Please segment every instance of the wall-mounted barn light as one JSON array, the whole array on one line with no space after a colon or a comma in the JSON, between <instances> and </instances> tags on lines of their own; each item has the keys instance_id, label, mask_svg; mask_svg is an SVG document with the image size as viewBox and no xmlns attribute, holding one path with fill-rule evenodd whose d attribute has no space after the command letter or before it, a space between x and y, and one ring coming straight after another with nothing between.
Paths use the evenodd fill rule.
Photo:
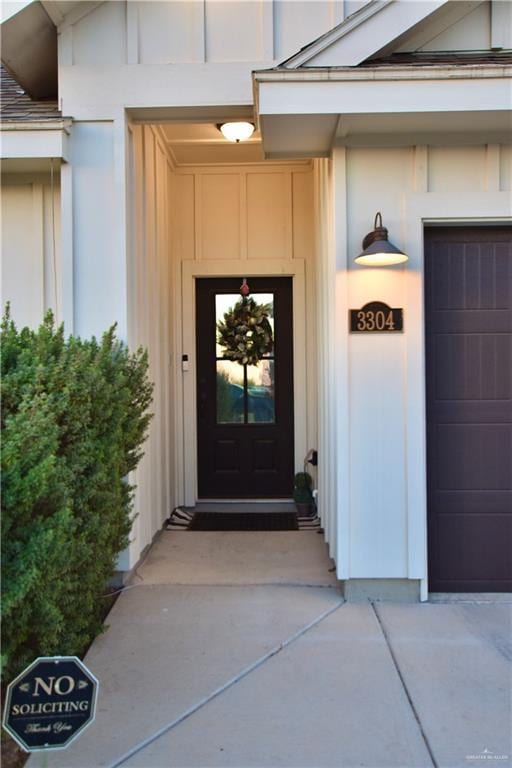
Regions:
<instances>
[{"instance_id":1,"label":"wall-mounted barn light","mask_svg":"<svg viewBox=\"0 0 512 768\"><path fill-rule=\"evenodd\" d=\"M229 122L221 124L217 126L227 140L237 143L247 140L252 136L255 128L252 123L243 121L239 121L235 122Z\"/></svg>"},{"instance_id":2,"label":"wall-mounted barn light","mask_svg":"<svg viewBox=\"0 0 512 768\"><path fill-rule=\"evenodd\" d=\"M356 263L367 266L385 266L392 265L404 262L408 260L408 256L402 251L392 244L388 239L388 230L383 226L381 213L379 212L375 215L374 230L366 235L362 243L363 250L355 259Z\"/></svg>"}]
</instances>

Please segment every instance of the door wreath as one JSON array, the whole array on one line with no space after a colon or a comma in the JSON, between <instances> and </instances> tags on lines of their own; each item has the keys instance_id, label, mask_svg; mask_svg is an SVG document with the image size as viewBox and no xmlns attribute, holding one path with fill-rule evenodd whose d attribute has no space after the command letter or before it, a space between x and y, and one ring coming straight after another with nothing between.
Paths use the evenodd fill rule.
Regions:
<instances>
[{"instance_id":1,"label":"door wreath","mask_svg":"<svg viewBox=\"0 0 512 768\"><path fill-rule=\"evenodd\" d=\"M269 319L272 307L268 304L259 304L253 298L243 294L239 301L229 310L225 313L223 319L217 323L217 336L218 342L223 348L223 357L237 362L241 365L256 365L266 355L273 351L273 336L272 329Z\"/></svg>"}]
</instances>

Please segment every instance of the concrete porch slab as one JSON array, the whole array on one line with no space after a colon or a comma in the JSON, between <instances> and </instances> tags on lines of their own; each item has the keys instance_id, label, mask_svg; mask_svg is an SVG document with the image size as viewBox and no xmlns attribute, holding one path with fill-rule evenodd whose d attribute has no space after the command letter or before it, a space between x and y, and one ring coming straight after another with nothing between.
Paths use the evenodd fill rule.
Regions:
<instances>
[{"instance_id":1,"label":"concrete porch slab","mask_svg":"<svg viewBox=\"0 0 512 768\"><path fill-rule=\"evenodd\" d=\"M147 584L245 585L262 584L282 584L332 586L338 586L335 572L328 570L334 566L327 554L327 548L322 536L313 531L233 532L163 531L152 547L145 561L138 571Z\"/></svg>"}]
</instances>

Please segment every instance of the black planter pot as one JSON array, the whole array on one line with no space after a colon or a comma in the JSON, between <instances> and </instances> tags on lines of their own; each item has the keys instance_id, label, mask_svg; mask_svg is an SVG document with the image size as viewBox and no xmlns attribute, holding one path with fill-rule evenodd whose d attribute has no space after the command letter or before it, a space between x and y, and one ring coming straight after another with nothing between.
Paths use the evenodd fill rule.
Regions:
<instances>
[{"instance_id":1,"label":"black planter pot","mask_svg":"<svg viewBox=\"0 0 512 768\"><path fill-rule=\"evenodd\" d=\"M314 516L314 504L311 502L295 502L296 507L298 516L302 517L309 516Z\"/></svg>"}]
</instances>

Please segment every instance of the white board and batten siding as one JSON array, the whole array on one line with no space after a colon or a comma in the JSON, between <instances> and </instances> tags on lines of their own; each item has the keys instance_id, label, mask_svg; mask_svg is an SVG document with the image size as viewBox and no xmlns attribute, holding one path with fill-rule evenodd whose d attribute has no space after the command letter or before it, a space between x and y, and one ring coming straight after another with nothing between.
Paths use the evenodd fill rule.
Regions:
<instances>
[{"instance_id":1,"label":"white board and batten siding","mask_svg":"<svg viewBox=\"0 0 512 768\"><path fill-rule=\"evenodd\" d=\"M142 459L131 480L137 487L135 498L135 516L130 547L120 562L120 570L128 570L134 566L145 547L151 543L153 537L178 501L175 492L175 437L172 378L174 370L172 335L173 288L171 278L169 187L170 169L165 148L156 131L150 126L131 126L128 141L128 181L131 192L128 223L128 257L129 269L127 293L127 338L131 350L142 347L148 351L149 377L154 385L154 398L151 410L153 415Z\"/></svg>"},{"instance_id":2,"label":"white board and batten siding","mask_svg":"<svg viewBox=\"0 0 512 768\"><path fill-rule=\"evenodd\" d=\"M340 384L336 389L336 437L338 532L338 574L340 578L401 578L420 579L426 596L426 483L424 394L425 380L423 298L423 229L428 222L471 223L511 220L512 145L377 148L335 148L331 159L334 182L334 202L338 215L334 236L336 294L330 311L338 320L338 339L334 353ZM352 260L360 252L362 237L373 228L373 217L380 210L391 241L403 248L410 257L406 267L371 269L357 267ZM404 309L404 333L384 335L348 334L348 308L357 308L375 299Z\"/></svg>"},{"instance_id":3,"label":"white board and batten siding","mask_svg":"<svg viewBox=\"0 0 512 768\"><path fill-rule=\"evenodd\" d=\"M2 222L1 248L2 256L2 313L9 301L11 316L19 328L26 326L37 329L48 309L52 309L58 321L62 319L60 227L60 193L59 174L56 170L52 187L50 176L45 173L28 175L22 174L5 174L2 179L1 200Z\"/></svg>"},{"instance_id":4,"label":"white board and batten siding","mask_svg":"<svg viewBox=\"0 0 512 768\"><path fill-rule=\"evenodd\" d=\"M185 106L194 108L197 119L206 119L205 107L253 108L251 70L271 67L340 22L358 3L262 1L224 3L192 2L106 2L69 15L59 29L59 87L63 113L74 117L70 146L70 164L62 174L62 232L60 257L71 275L74 332L86 336L100 333L117 320L121 338L150 349L150 375L155 384L154 416L144 458L134 479L138 486L133 541L119 566L130 569L175 505L195 500L193 387L184 387L181 353L193 356L189 298L194 276L271 272L285 265L304 277L304 292L294 311L303 342L294 348L305 362L297 373L306 411L299 443L304 448L319 447L324 527L341 578L408 578L426 581L426 550L423 319L423 225L430 221L489 221L510 216L511 146L335 147L330 161L317 161L314 176L307 162L238 166L174 165L159 128L129 123L130 118L151 122L160 108L160 119L173 120ZM5 187L5 252L9 254L3 280L21 322L33 323L52 302L50 244L48 238L48 179ZM446 30L418 28L403 41L403 51L506 47L510 3L481 3ZM352 265L377 210L381 210L392 240L409 252L407 267L368 271ZM405 333L382 338L348 335L347 311L374 298L404 309ZM30 273L32 294L17 295L11 267L19 251L24 254L16 275ZM367 466L371 465L375 481L369 484ZM313 215L318 223L315 245ZM34 234L24 225L34 221Z\"/></svg>"},{"instance_id":5,"label":"white board and batten siding","mask_svg":"<svg viewBox=\"0 0 512 768\"><path fill-rule=\"evenodd\" d=\"M403 44L395 49L396 53L419 51L427 52L446 51L483 51L493 49L512 49L512 4L507 0L489 0L481 3L455 3L450 11L452 18L444 18L438 22L420 25L419 29L411 33Z\"/></svg>"},{"instance_id":6,"label":"white board and batten siding","mask_svg":"<svg viewBox=\"0 0 512 768\"><path fill-rule=\"evenodd\" d=\"M244 0L224 2L217 0L188 0L184 2L104 2L82 14L70 15L59 28L59 91L63 112L77 119L112 119L118 107L173 107L211 105L252 105L252 98L251 70L273 66L343 20L346 5L349 11L358 4L346 4L341 0L322 0L290 2L286 0Z\"/></svg>"}]
</instances>

